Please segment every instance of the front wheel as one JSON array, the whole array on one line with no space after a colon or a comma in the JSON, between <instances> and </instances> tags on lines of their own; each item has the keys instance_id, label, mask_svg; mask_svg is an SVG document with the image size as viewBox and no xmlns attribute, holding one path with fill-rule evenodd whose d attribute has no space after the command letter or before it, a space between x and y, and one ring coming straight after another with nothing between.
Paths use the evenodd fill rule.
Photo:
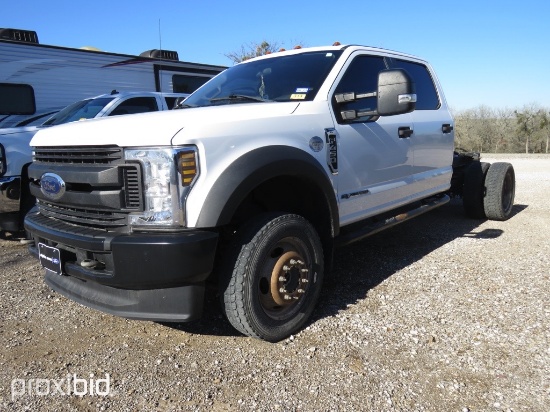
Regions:
<instances>
[{"instance_id":1,"label":"front wheel","mask_svg":"<svg viewBox=\"0 0 550 412\"><path fill-rule=\"evenodd\" d=\"M226 269L222 276L223 307L230 323L243 334L273 342L282 340L301 328L310 316L319 297L324 272L323 251L319 236L311 224L301 216L292 214L262 214L241 227L234 235L232 246L228 252Z\"/></svg>"}]
</instances>

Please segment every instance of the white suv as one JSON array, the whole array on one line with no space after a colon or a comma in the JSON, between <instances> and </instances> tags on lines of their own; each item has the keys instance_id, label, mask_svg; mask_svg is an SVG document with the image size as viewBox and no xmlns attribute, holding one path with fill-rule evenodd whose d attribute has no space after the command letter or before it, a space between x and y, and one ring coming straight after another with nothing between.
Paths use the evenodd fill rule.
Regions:
<instances>
[{"instance_id":1,"label":"white suv","mask_svg":"<svg viewBox=\"0 0 550 412\"><path fill-rule=\"evenodd\" d=\"M29 126L5 128L0 128L0 230L16 231L22 228L22 217L34 203L34 197L30 196L28 192L27 184L21 185L21 176L26 177L26 168L31 163L32 152L29 143L34 135L42 128L54 126L70 122L102 117L171 110L178 99L183 100L189 94L175 93L143 92L118 92L114 89L112 92L76 102L54 114L38 126Z\"/></svg>"}]
</instances>

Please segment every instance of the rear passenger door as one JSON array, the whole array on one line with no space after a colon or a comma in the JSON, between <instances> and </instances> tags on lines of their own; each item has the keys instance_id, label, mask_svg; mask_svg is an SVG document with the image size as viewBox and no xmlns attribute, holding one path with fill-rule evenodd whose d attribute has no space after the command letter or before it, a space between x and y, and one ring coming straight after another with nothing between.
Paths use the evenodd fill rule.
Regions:
<instances>
[{"instance_id":1,"label":"rear passenger door","mask_svg":"<svg viewBox=\"0 0 550 412\"><path fill-rule=\"evenodd\" d=\"M423 63L410 60L391 58L385 59L391 68L403 68L411 75L415 83L417 98L415 111L411 113L414 131L410 138L414 159L414 191L415 197L419 198L446 190L449 185L452 172L452 163L454 143L453 119L446 105L443 97L438 94L436 85L437 79L431 74L431 70Z\"/></svg>"}]
</instances>

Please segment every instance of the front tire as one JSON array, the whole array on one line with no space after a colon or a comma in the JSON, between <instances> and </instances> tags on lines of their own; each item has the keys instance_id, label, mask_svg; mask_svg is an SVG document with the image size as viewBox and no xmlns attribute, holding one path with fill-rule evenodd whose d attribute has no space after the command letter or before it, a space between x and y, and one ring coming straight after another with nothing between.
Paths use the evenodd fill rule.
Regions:
<instances>
[{"instance_id":1,"label":"front tire","mask_svg":"<svg viewBox=\"0 0 550 412\"><path fill-rule=\"evenodd\" d=\"M323 250L318 234L311 224L301 216L292 214L262 214L245 224L235 233L231 248L228 252L226 269L222 276L223 307L230 323L239 331L246 335L274 342L282 340L301 328L311 315L318 300L324 274Z\"/></svg>"}]
</instances>

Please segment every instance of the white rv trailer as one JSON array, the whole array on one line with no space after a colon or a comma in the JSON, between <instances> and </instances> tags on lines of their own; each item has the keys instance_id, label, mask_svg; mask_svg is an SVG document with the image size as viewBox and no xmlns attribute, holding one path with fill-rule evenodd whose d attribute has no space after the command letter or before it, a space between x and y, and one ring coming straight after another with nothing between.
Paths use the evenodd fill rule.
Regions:
<instances>
[{"instance_id":1,"label":"white rv trailer","mask_svg":"<svg viewBox=\"0 0 550 412\"><path fill-rule=\"evenodd\" d=\"M60 108L91 96L107 93L114 89L121 92L130 91L145 91L191 93L212 77L225 69L226 67L179 61L177 52L164 50L149 50L138 56L83 49L72 48L40 44L36 32L32 31L0 28L0 127L6 127L11 115L32 115Z\"/></svg>"}]
</instances>

